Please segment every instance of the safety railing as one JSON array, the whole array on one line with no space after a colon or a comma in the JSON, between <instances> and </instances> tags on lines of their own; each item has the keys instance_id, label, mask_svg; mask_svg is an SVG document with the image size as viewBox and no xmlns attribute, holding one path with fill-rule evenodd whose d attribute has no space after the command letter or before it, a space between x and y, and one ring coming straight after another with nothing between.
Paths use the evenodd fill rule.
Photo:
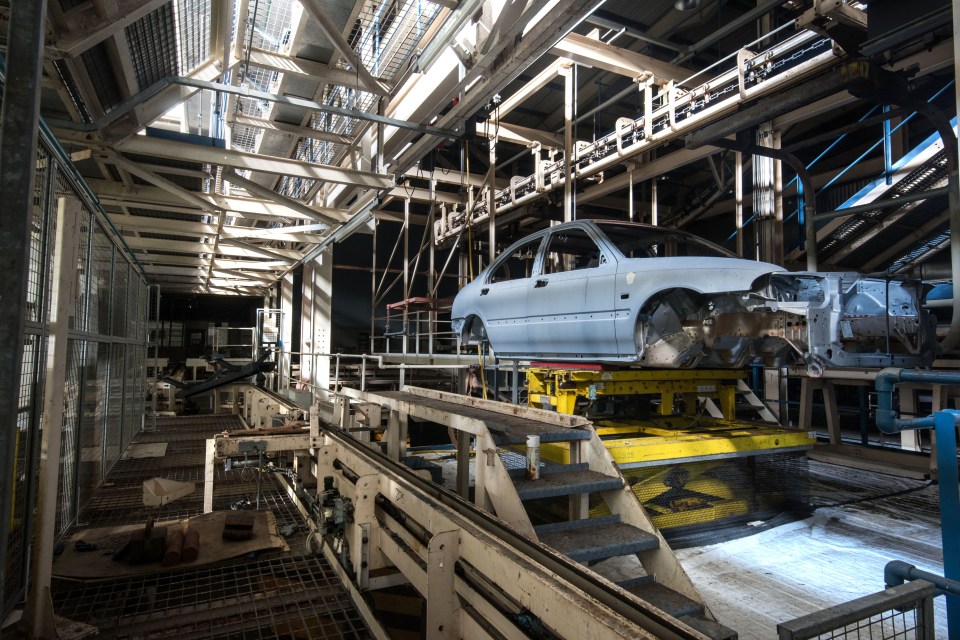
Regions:
<instances>
[{"instance_id":1,"label":"safety railing","mask_svg":"<svg viewBox=\"0 0 960 640\"><path fill-rule=\"evenodd\" d=\"M785 640L869 638L873 640L935 640L935 628L933 602L936 587L928 581L916 580L803 616L777 625L779 640Z\"/></svg>"},{"instance_id":2,"label":"safety railing","mask_svg":"<svg viewBox=\"0 0 960 640\"><path fill-rule=\"evenodd\" d=\"M352 385L359 385L360 390L365 390L375 380L387 377L391 379L399 377L400 384L404 383L404 373L419 371L446 371L451 373L470 367L454 358L449 362L392 362L388 360L390 354L360 354L293 352L291 356L299 356L300 374L291 376L290 386L301 390L326 392L338 388L347 381ZM323 371L329 371L329 381L319 374ZM423 356L429 361L431 356Z\"/></svg>"},{"instance_id":3,"label":"safety railing","mask_svg":"<svg viewBox=\"0 0 960 640\"><path fill-rule=\"evenodd\" d=\"M371 350L376 353L401 353L414 354L457 353L457 336L452 330L449 318L437 319L435 311L425 310L407 311L406 323L401 314L374 318L376 325L385 327L383 334L371 337ZM407 340L406 351L403 351L403 339Z\"/></svg>"}]
</instances>

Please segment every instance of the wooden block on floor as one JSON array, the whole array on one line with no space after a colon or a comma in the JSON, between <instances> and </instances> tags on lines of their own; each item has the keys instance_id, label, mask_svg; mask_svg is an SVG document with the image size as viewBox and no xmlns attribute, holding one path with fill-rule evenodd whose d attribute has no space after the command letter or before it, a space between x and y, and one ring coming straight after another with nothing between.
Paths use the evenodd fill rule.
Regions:
<instances>
[{"instance_id":1,"label":"wooden block on floor","mask_svg":"<svg viewBox=\"0 0 960 640\"><path fill-rule=\"evenodd\" d=\"M256 516L256 512L246 511L234 511L227 514L225 518L222 537L227 540L247 540L251 539Z\"/></svg>"}]
</instances>

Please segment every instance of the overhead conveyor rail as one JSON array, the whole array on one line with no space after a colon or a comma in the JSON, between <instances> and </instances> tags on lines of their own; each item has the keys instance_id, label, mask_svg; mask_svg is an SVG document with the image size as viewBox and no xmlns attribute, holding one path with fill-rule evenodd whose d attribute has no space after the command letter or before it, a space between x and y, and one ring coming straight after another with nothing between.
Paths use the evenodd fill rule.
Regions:
<instances>
[{"instance_id":1,"label":"overhead conveyor rail","mask_svg":"<svg viewBox=\"0 0 960 640\"><path fill-rule=\"evenodd\" d=\"M812 32L801 32L759 54L743 48L736 54L736 64L730 69L688 90L684 83L669 82L665 87L659 87L650 81L640 84L638 88L643 97L643 115L635 119L619 118L615 131L592 142L577 142L571 156L571 171L574 178L587 178L622 163L628 159L692 132L733 113L744 103L794 86L836 64L843 52L834 46L833 41ZM565 188L566 162L561 152L542 160L539 151L534 175L512 178L510 186L495 192L495 215L505 214L554 190ZM465 226L486 225L489 221L487 198L480 198L471 212L459 211L447 213L435 223L435 235L439 244L454 240ZM829 86L818 87L808 93L819 91L833 92Z\"/></svg>"}]
</instances>

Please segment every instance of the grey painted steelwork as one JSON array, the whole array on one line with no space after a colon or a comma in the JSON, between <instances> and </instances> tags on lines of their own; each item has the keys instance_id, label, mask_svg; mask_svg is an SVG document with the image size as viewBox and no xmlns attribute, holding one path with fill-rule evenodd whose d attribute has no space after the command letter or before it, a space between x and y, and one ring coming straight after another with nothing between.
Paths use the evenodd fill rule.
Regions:
<instances>
[{"instance_id":1,"label":"grey painted steelwork","mask_svg":"<svg viewBox=\"0 0 960 640\"><path fill-rule=\"evenodd\" d=\"M168 77L157 82L119 105L93 123L85 125L67 121L51 119L51 124L62 129L89 132L101 131L120 118L170 86L182 86L203 90L207 90L294 106L383 124L443 138L455 138L460 134L456 131L389 117L363 111L330 105L293 96L279 95L257 90L187 77Z\"/></svg>"},{"instance_id":2,"label":"grey painted steelwork","mask_svg":"<svg viewBox=\"0 0 960 640\"><path fill-rule=\"evenodd\" d=\"M33 206L39 112L41 69L46 2L16 2L11 5L7 39L7 54L0 129L0 196L6 207L4 222L0 227L0 243L4 248L1 265L8 280L0 309L0 399L0 414L5 422L0 425L0 468L6 476L0 484L4 488L0 493L0 612L6 612L8 603L3 601L9 576L7 558L13 499L12 474L15 467L18 433L17 421L23 341L30 226Z\"/></svg>"},{"instance_id":3,"label":"grey painted steelwork","mask_svg":"<svg viewBox=\"0 0 960 640\"><path fill-rule=\"evenodd\" d=\"M453 328L462 343L474 345L487 340L500 357L562 361L577 360L624 362L659 368L741 367L756 358L773 365L792 358L802 359L814 375L826 367L876 367L901 362L923 367L931 364L936 348L933 318L919 306L918 293L906 280L869 278L855 273L786 272L776 265L740 259L719 247L682 232L629 223L609 221L578 221L543 230L512 245L458 294L452 309Z\"/></svg>"}]
</instances>

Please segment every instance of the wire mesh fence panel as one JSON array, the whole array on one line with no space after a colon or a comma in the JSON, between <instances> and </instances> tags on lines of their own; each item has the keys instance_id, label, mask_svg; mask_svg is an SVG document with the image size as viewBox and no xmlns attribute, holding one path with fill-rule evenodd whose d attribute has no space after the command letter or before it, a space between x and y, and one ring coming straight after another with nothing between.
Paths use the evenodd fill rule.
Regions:
<instances>
[{"instance_id":1,"label":"wire mesh fence panel","mask_svg":"<svg viewBox=\"0 0 960 640\"><path fill-rule=\"evenodd\" d=\"M75 521L77 502L77 485L76 481L78 468L82 373L87 344L84 340L70 339L68 347L67 366L65 378L64 401L64 412L61 439L61 467L58 479L58 501L56 531L58 537L63 535Z\"/></svg>"},{"instance_id":2,"label":"wire mesh fence panel","mask_svg":"<svg viewBox=\"0 0 960 640\"><path fill-rule=\"evenodd\" d=\"M106 428L104 464L108 470L119 458L122 450L122 436L124 412L124 393L125 351L126 345L120 344L111 344L111 348L107 382L109 390L108 407L108 414Z\"/></svg>"},{"instance_id":3,"label":"wire mesh fence panel","mask_svg":"<svg viewBox=\"0 0 960 640\"><path fill-rule=\"evenodd\" d=\"M107 390L105 384L109 358L109 343L92 343L87 350L84 368L81 402L80 463L78 478L79 503L83 504L88 501L93 490L103 477L103 466L104 426L106 413Z\"/></svg>"},{"instance_id":4,"label":"wire mesh fence panel","mask_svg":"<svg viewBox=\"0 0 960 640\"><path fill-rule=\"evenodd\" d=\"M40 148L38 152L34 192L34 203L30 223L30 240L29 259L27 267L26 306L25 322L40 322L46 317L44 305L45 281L48 271L47 239L48 223L47 209L50 205L47 180L50 157Z\"/></svg>"},{"instance_id":5,"label":"wire mesh fence panel","mask_svg":"<svg viewBox=\"0 0 960 640\"><path fill-rule=\"evenodd\" d=\"M74 303L73 315L69 320L69 329L74 330L85 331L88 327L88 320L87 315L89 308L89 251L91 215L86 210L78 215L78 230L76 239L77 247L77 261L75 274L76 282L76 297ZM73 195L71 191L67 191L68 185L64 185L65 179L62 174L58 176L58 193Z\"/></svg>"},{"instance_id":6,"label":"wire mesh fence panel","mask_svg":"<svg viewBox=\"0 0 960 640\"><path fill-rule=\"evenodd\" d=\"M88 291L90 308L89 331L100 334L109 334L111 317L110 310L110 303L112 290L113 256L113 247L105 231L98 225L94 225L91 249L90 278Z\"/></svg>"},{"instance_id":7,"label":"wire mesh fence panel","mask_svg":"<svg viewBox=\"0 0 960 640\"><path fill-rule=\"evenodd\" d=\"M143 350L145 346L147 284L142 274L119 249L119 240L106 231L102 208L88 196L63 149L42 134L37 153L33 204L29 220L24 305L21 312L24 324L17 414L8 418L14 431L15 463L0 479L0 490L12 492L11 523L0 534L8 539L5 580L0 595L0 620L22 599L26 587L29 549L33 542L30 527L36 500L42 416L50 332L57 322L65 322L70 332L63 371L64 399L54 532L62 537L77 520L78 507L88 500L104 476L106 455L112 463L119 458L121 446L132 439L140 424L143 402L131 401L129 395L143 390ZM80 203L77 234L66 240L76 243L76 264L65 265L60 283L52 282L59 205L74 207ZM53 292L70 277L75 278L76 294L72 311L57 309L58 317L54 317Z\"/></svg>"},{"instance_id":8,"label":"wire mesh fence panel","mask_svg":"<svg viewBox=\"0 0 960 640\"><path fill-rule=\"evenodd\" d=\"M142 396L137 395L140 393L142 376L138 373L141 369L140 361L141 348L137 345L126 345L124 403L123 407L124 415L123 419L121 451L132 441L136 433L140 430L141 424L139 417L143 409L143 403Z\"/></svg>"},{"instance_id":9,"label":"wire mesh fence panel","mask_svg":"<svg viewBox=\"0 0 960 640\"><path fill-rule=\"evenodd\" d=\"M129 264L120 256L116 256L114 267L111 303L112 311L112 335L119 337L127 337L127 312L129 297Z\"/></svg>"},{"instance_id":10,"label":"wire mesh fence panel","mask_svg":"<svg viewBox=\"0 0 960 640\"><path fill-rule=\"evenodd\" d=\"M932 601L935 593L934 584L919 580L900 585L816 612L778 625L779 640L835 639L906 640L933 640L935 636L935 624Z\"/></svg>"},{"instance_id":11,"label":"wire mesh fence panel","mask_svg":"<svg viewBox=\"0 0 960 640\"><path fill-rule=\"evenodd\" d=\"M8 535L7 575L14 579L6 580L3 586L3 603L10 603L22 595L26 580L16 578L23 576L28 561L27 550L30 538L28 527L32 465L32 439L36 433L33 424L35 417L36 390L34 381L38 376L38 355L40 340L38 336L26 335L23 341L23 353L16 420L15 461L10 477L12 481L9 490L13 491L10 529Z\"/></svg>"}]
</instances>

